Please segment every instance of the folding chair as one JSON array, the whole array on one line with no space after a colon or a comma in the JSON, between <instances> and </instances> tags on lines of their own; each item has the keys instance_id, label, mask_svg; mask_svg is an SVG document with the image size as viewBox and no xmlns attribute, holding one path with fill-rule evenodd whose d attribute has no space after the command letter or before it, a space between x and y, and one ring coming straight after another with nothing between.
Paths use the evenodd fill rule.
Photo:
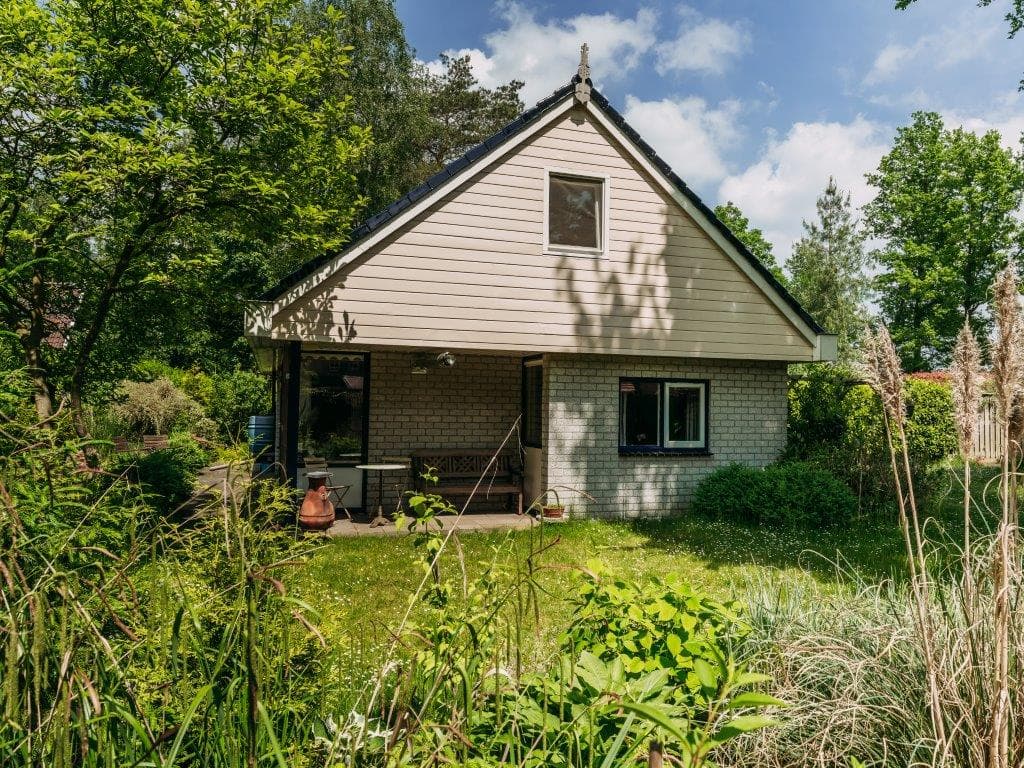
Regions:
<instances>
[{"instance_id":1,"label":"folding chair","mask_svg":"<svg viewBox=\"0 0 1024 768\"><path fill-rule=\"evenodd\" d=\"M304 465L307 472L314 471L320 471L328 473L328 484L325 488L330 496L333 496L335 502L335 507L341 509L349 520L352 520L352 516L343 501L343 497L351 487L351 484L345 485L334 485L333 475L328 468L326 458L320 457L304 456Z\"/></svg>"}]
</instances>

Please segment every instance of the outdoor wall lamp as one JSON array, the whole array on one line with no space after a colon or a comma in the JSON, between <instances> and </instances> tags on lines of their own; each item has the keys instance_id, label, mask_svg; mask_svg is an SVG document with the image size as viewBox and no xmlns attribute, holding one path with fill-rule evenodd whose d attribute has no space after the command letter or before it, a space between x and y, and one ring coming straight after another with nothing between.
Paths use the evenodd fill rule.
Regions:
<instances>
[{"instance_id":1,"label":"outdoor wall lamp","mask_svg":"<svg viewBox=\"0 0 1024 768\"><path fill-rule=\"evenodd\" d=\"M429 368L451 368L455 366L456 362L456 357L449 351L445 351L438 354L428 353L419 353L414 357L412 367L412 373L416 375L421 375L425 374Z\"/></svg>"}]
</instances>

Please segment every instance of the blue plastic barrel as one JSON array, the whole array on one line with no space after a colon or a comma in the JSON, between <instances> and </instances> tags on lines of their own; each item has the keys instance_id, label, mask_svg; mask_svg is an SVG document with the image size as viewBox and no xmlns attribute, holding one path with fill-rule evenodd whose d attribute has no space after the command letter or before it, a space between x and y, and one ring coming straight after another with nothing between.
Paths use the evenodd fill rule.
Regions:
<instances>
[{"instance_id":1,"label":"blue plastic barrel","mask_svg":"<svg viewBox=\"0 0 1024 768\"><path fill-rule=\"evenodd\" d=\"M275 459L273 455L274 435L274 417L265 415L255 415L249 417L247 428L247 435L252 453L257 459L257 463L261 465L271 465Z\"/></svg>"}]
</instances>

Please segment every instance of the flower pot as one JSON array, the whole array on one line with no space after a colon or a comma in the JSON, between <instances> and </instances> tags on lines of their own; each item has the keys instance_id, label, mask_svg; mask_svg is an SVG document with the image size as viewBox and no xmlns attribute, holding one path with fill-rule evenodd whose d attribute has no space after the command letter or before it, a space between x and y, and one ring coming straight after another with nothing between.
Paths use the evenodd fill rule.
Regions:
<instances>
[{"instance_id":1,"label":"flower pot","mask_svg":"<svg viewBox=\"0 0 1024 768\"><path fill-rule=\"evenodd\" d=\"M546 519L555 520L564 518L565 513L565 509L564 505L558 504L553 504L551 505L544 505L542 508L542 516Z\"/></svg>"}]
</instances>

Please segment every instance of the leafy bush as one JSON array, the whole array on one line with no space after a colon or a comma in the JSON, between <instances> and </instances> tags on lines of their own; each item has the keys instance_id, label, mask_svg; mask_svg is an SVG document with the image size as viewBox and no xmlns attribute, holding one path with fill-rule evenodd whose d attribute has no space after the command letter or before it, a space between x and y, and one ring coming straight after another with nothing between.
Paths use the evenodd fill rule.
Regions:
<instances>
[{"instance_id":1,"label":"leafy bush","mask_svg":"<svg viewBox=\"0 0 1024 768\"><path fill-rule=\"evenodd\" d=\"M176 433L170 436L168 448L147 454L118 454L111 459L109 470L113 473L124 476L139 487L146 502L163 515L171 512L193 494L198 471L208 463L210 455L196 440L186 433Z\"/></svg>"},{"instance_id":2,"label":"leafy bush","mask_svg":"<svg viewBox=\"0 0 1024 768\"><path fill-rule=\"evenodd\" d=\"M821 366L805 378L795 382L790 386L787 458L808 462L826 469L845 482L855 494L861 511L870 512L887 510L892 506L895 491L890 466L890 456L886 441L880 401L869 386L851 381L846 373ZM907 410L907 439L916 486L926 497L931 487L931 465L957 451L952 412L952 399L949 387L940 382L910 378L905 383Z\"/></svg>"},{"instance_id":3,"label":"leafy bush","mask_svg":"<svg viewBox=\"0 0 1024 768\"><path fill-rule=\"evenodd\" d=\"M23 563L24 568L55 569L59 571L95 564L98 556L89 547L117 552L133 539L137 522L137 499L108 496L100 493L105 487L104 482L78 468L84 443L75 436L68 410L58 411L47 429L41 427L31 400L32 384L25 371L0 371L0 556L9 547L14 547L20 534L34 541L32 552L40 558L31 565Z\"/></svg>"},{"instance_id":4,"label":"leafy bush","mask_svg":"<svg viewBox=\"0 0 1024 768\"><path fill-rule=\"evenodd\" d=\"M205 403L209 416L215 421L222 434L231 439L238 439L246 427L248 418L252 415L269 414L271 407L270 393L266 378L256 373L236 368L232 373L218 375L212 378L212 390L209 398Z\"/></svg>"},{"instance_id":5,"label":"leafy bush","mask_svg":"<svg viewBox=\"0 0 1024 768\"><path fill-rule=\"evenodd\" d=\"M220 435L230 440L237 440L246 427L249 416L269 413L272 406L268 383L265 376L239 368L227 373L208 373L203 371L178 369L156 361L146 361L136 366L140 377L151 380L166 378L201 406L204 412L215 424Z\"/></svg>"},{"instance_id":6,"label":"leafy bush","mask_svg":"<svg viewBox=\"0 0 1024 768\"><path fill-rule=\"evenodd\" d=\"M161 377L151 381L124 381L119 389L119 400L112 406L111 411L115 418L119 420L128 434L138 436L144 434L167 434L172 431L189 431L204 435L211 432L211 422L207 419L202 406L179 388L169 378Z\"/></svg>"},{"instance_id":7,"label":"leafy bush","mask_svg":"<svg viewBox=\"0 0 1024 768\"><path fill-rule=\"evenodd\" d=\"M574 656L589 653L606 662L618 661L622 666L626 680L639 680L650 672L663 671L671 688L670 701L685 708L690 716L708 706L699 670L715 679L715 691L719 684L718 659L728 656L733 643L745 635L749 628L740 620L736 604L718 602L683 581L653 579L641 584L613 576L597 562L591 562L574 598L574 618L563 638L564 649Z\"/></svg>"},{"instance_id":8,"label":"leafy bush","mask_svg":"<svg viewBox=\"0 0 1024 768\"><path fill-rule=\"evenodd\" d=\"M754 524L771 524L787 526L823 526L848 524L857 514L857 501L848 487L830 472L812 464L801 462L784 462L759 470L738 463L716 470L697 486L692 504L694 511L708 516Z\"/></svg>"}]
</instances>

